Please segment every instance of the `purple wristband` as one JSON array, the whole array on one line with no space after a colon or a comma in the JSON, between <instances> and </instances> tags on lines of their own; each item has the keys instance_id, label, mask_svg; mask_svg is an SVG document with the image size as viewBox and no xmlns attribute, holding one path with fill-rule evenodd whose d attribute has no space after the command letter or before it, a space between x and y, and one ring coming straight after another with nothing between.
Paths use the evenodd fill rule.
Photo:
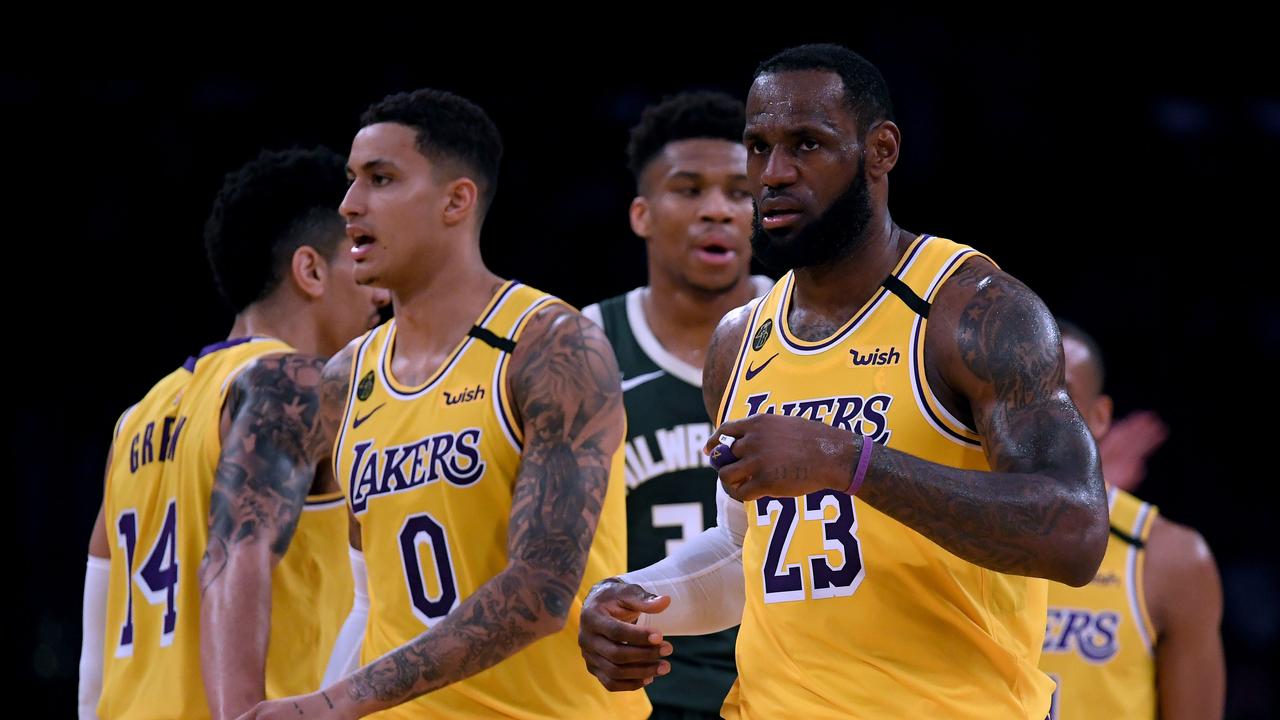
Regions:
<instances>
[{"instance_id":1,"label":"purple wristband","mask_svg":"<svg viewBox=\"0 0 1280 720\"><path fill-rule=\"evenodd\" d=\"M865 479L866 472L869 466L874 444L867 436L861 435L861 442L858 465L852 480L846 492L849 495L855 495L863 483Z\"/></svg>"}]
</instances>

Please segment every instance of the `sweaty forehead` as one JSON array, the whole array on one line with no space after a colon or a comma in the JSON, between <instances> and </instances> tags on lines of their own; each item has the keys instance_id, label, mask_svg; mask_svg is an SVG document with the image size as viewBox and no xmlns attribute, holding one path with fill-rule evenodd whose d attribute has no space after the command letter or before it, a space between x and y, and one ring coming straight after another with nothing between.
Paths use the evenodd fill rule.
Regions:
<instances>
[{"instance_id":1,"label":"sweaty forehead","mask_svg":"<svg viewBox=\"0 0 1280 720\"><path fill-rule=\"evenodd\" d=\"M823 125L835 130L845 130L855 125L853 116L844 101L844 85L840 76L832 72L817 70L804 70L758 75L751 88L746 105L747 122L749 129L778 124L785 126L805 124Z\"/></svg>"}]
</instances>

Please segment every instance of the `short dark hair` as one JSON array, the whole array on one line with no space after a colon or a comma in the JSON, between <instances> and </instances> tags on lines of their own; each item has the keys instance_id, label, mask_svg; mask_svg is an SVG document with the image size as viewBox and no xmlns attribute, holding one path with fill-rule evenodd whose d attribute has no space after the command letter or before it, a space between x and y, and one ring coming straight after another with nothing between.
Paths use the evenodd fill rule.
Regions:
<instances>
[{"instance_id":1,"label":"short dark hair","mask_svg":"<svg viewBox=\"0 0 1280 720\"><path fill-rule=\"evenodd\" d=\"M691 91L664 98L661 102L647 107L643 110L639 123L631 129L627 150L628 166L638 185L642 174L649 164L669 142L699 138L722 139L737 143L742 141L745 124L745 109L740 101L722 92L704 91Z\"/></svg>"},{"instance_id":2,"label":"short dark hair","mask_svg":"<svg viewBox=\"0 0 1280 720\"><path fill-rule=\"evenodd\" d=\"M479 187L481 218L492 204L496 191L503 146L497 127L483 109L465 98L447 91L425 88L390 95L370 106L360 118L362 127L385 122L401 124L415 129L417 150L437 165L456 164L458 174L472 176Z\"/></svg>"},{"instance_id":3,"label":"short dark hair","mask_svg":"<svg viewBox=\"0 0 1280 720\"><path fill-rule=\"evenodd\" d=\"M763 62L757 67L755 76L791 71L820 70L832 72L840 76L844 86L846 103L854 112L859 134L863 135L877 122L894 119L893 107L886 82L878 69L862 56L842 46L834 44L806 44L784 50Z\"/></svg>"},{"instance_id":4,"label":"short dark hair","mask_svg":"<svg viewBox=\"0 0 1280 720\"><path fill-rule=\"evenodd\" d=\"M332 257L342 237L343 222L337 210L347 190L344 158L325 147L264 152L236 171L226 175L204 229L205 250L218 290L236 314L272 293L286 276L294 252L303 245L311 246L326 257Z\"/></svg>"},{"instance_id":5,"label":"short dark hair","mask_svg":"<svg viewBox=\"0 0 1280 720\"><path fill-rule=\"evenodd\" d=\"M1100 389L1105 386L1105 365L1103 356L1100 346L1094 338L1074 323L1061 318L1056 318L1063 339L1069 337L1083 344L1089 353L1090 361L1096 372Z\"/></svg>"}]
</instances>

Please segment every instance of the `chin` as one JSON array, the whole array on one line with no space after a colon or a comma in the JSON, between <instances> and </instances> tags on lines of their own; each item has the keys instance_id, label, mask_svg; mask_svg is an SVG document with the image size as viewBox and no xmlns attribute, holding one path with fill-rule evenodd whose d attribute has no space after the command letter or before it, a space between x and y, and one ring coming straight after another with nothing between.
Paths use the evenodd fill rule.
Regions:
<instances>
[{"instance_id":1,"label":"chin","mask_svg":"<svg viewBox=\"0 0 1280 720\"><path fill-rule=\"evenodd\" d=\"M795 224L793 225L765 232L766 234L773 243L784 246L790 245L803 237L806 225Z\"/></svg>"},{"instance_id":2,"label":"chin","mask_svg":"<svg viewBox=\"0 0 1280 720\"><path fill-rule=\"evenodd\" d=\"M704 274L686 278L686 282L692 287L700 291L710 293L720 293L729 291L737 284L739 275L736 270L731 272Z\"/></svg>"}]
</instances>

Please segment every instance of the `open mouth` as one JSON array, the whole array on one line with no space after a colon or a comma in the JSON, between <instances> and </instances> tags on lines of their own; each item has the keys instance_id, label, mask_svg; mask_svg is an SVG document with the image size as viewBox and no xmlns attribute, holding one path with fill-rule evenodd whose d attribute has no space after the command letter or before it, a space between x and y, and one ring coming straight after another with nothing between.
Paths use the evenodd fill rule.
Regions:
<instances>
[{"instance_id":1,"label":"open mouth","mask_svg":"<svg viewBox=\"0 0 1280 720\"><path fill-rule=\"evenodd\" d=\"M360 262L368 253L373 247L376 241L375 237L369 234L361 232L349 233L352 240L351 256L356 262Z\"/></svg>"},{"instance_id":2,"label":"open mouth","mask_svg":"<svg viewBox=\"0 0 1280 720\"><path fill-rule=\"evenodd\" d=\"M736 260L738 253L733 248L726 244L715 241L711 241L700 245L696 247L695 252L699 259L706 263L718 265L731 263Z\"/></svg>"}]
</instances>

